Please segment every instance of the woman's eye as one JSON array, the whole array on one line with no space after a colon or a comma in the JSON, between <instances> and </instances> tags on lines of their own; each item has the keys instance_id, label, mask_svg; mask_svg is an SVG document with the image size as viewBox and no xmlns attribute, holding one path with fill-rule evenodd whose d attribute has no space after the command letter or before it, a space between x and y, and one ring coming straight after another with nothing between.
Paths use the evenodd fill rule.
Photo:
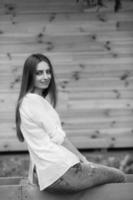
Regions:
<instances>
[{"instance_id":1,"label":"woman's eye","mask_svg":"<svg viewBox=\"0 0 133 200\"><path fill-rule=\"evenodd\" d=\"M47 74L51 74L50 70L47 70L46 72Z\"/></svg>"},{"instance_id":2,"label":"woman's eye","mask_svg":"<svg viewBox=\"0 0 133 200\"><path fill-rule=\"evenodd\" d=\"M36 75L40 75L44 72L41 71L36 71Z\"/></svg>"},{"instance_id":3,"label":"woman's eye","mask_svg":"<svg viewBox=\"0 0 133 200\"><path fill-rule=\"evenodd\" d=\"M51 72L49 69L44 72L43 70L36 71L36 75L42 75L44 73L48 75L52 73Z\"/></svg>"}]
</instances>

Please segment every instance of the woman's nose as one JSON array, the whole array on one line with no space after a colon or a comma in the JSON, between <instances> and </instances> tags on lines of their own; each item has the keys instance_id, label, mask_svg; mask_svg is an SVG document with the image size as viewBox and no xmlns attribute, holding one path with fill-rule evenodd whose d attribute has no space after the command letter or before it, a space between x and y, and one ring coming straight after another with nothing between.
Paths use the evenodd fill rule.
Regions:
<instances>
[{"instance_id":1,"label":"woman's nose","mask_svg":"<svg viewBox=\"0 0 133 200\"><path fill-rule=\"evenodd\" d=\"M46 79L48 78L48 76L46 72L43 73L43 78Z\"/></svg>"}]
</instances>

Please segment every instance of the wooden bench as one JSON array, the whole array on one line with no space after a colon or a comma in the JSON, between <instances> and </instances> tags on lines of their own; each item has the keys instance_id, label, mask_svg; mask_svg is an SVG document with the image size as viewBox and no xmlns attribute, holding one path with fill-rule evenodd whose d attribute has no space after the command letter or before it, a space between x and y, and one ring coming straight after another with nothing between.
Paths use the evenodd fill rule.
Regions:
<instances>
[{"instance_id":1,"label":"wooden bench","mask_svg":"<svg viewBox=\"0 0 133 200\"><path fill-rule=\"evenodd\" d=\"M40 192L38 187L35 185L31 185L27 183L26 182L25 178L21 177L14 177L10 178L8 177L4 178L0 177L0 199L3 200L108 200L133 200L133 175L127 175L128 183L122 183L116 184L118 183L112 184L107 184L90 189L79 192L68 194L50 193L45 191L41 192Z\"/></svg>"}]
</instances>

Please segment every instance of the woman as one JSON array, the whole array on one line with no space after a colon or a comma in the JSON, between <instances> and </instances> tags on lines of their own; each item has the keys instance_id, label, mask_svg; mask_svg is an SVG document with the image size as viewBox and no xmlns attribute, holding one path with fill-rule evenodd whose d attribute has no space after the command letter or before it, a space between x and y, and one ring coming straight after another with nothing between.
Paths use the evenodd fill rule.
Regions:
<instances>
[{"instance_id":1,"label":"woman","mask_svg":"<svg viewBox=\"0 0 133 200\"><path fill-rule=\"evenodd\" d=\"M116 182L124 182L125 178L124 174L119 170L112 168L88 162L86 158L76 149L68 139L66 135L61 126L60 119L57 113L54 109L56 105L56 87L54 77L53 69L50 60L45 56L41 54L33 54L27 58L24 65L22 79L21 87L16 109L16 121L17 135L20 141L26 141L27 145L30 155L31 164L30 168L29 177L31 183L36 180L39 186L40 190L46 189L50 191L77 191L98 185L107 183ZM49 96L50 102L45 98Z\"/></svg>"}]
</instances>

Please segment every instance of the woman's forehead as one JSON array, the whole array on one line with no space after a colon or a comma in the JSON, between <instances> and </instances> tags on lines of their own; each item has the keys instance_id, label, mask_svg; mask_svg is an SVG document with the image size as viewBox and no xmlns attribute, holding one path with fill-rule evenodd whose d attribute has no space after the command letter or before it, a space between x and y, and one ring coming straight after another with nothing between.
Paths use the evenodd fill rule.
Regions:
<instances>
[{"instance_id":1,"label":"woman's forehead","mask_svg":"<svg viewBox=\"0 0 133 200\"><path fill-rule=\"evenodd\" d=\"M36 68L38 70L46 70L50 68L48 64L46 62L42 61L40 62L39 62Z\"/></svg>"}]
</instances>

